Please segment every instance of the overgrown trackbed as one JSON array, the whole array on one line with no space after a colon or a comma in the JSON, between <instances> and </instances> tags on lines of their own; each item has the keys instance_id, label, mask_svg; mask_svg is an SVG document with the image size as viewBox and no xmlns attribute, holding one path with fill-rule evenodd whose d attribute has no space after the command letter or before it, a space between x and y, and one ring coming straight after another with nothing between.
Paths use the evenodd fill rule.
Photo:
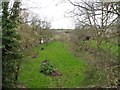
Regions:
<instances>
[{"instance_id":1,"label":"overgrown trackbed","mask_svg":"<svg viewBox=\"0 0 120 90\"><path fill-rule=\"evenodd\" d=\"M57 87L80 87L84 85L82 84L85 77L85 73L84 72L86 68L86 62L84 60L80 60L72 54L65 43L58 41L54 42L52 42L47 45L48 46L42 45L38 46L32 49L27 51L26 53L29 52L29 53L26 57L25 55L24 61L20 69L19 79L18 80L21 85L24 85L28 87L33 88ZM62 76L54 77L46 76L40 73L39 73L41 61L48 59L53 66L57 68L62 74ZM34 52L38 52L38 58L31 58L31 54ZM44 50L41 50L41 47L44 47Z\"/></svg>"}]
</instances>

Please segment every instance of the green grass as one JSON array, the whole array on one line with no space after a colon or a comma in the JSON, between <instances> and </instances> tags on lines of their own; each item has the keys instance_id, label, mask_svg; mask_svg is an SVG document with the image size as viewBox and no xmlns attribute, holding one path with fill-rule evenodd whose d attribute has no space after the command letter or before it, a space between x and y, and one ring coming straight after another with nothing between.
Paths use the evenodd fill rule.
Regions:
<instances>
[{"instance_id":1,"label":"green grass","mask_svg":"<svg viewBox=\"0 0 120 90\"><path fill-rule=\"evenodd\" d=\"M101 47L101 49L111 52L116 55L120 54L119 53L118 51L120 50L118 50L120 47L119 46L114 44L114 43L102 41L102 43L100 47ZM95 40L91 40L87 42L90 46L97 48L97 42Z\"/></svg>"},{"instance_id":2,"label":"green grass","mask_svg":"<svg viewBox=\"0 0 120 90\"><path fill-rule=\"evenodd\" d=\"M31 56L26 57L25 56L24 61L20 69L19 80L18 78L19 83L28 87L32 88L36 88L59 87L68 87L72 88L77 87L83 87L83 82L85 77L85 73L84 73L86 69L86 63L85 61L81 59L81 60L74 56L70 51L65 43L61 42L54 42L50 43L46 46L44 45L36 47L28 51L29 53L31 52L38 51L39 53L39 57L35 59L32 59ZM62 76L53 77L42 75L44 74L39 73L41 61L48 59L53 66L59 70L62 74ZM41 47L44 47L45 49L46 50L41 50Z\"/></svg>"}]
</instances>

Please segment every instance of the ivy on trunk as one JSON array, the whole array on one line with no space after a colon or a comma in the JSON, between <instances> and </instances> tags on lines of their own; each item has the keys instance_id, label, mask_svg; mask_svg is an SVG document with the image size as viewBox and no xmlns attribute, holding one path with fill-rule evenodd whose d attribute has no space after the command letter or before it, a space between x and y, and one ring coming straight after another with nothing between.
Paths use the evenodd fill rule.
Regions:
<instances>
[{"instance_id":1,"label":"ivy on trunk","mask_svg":"<svg viewBox=\"0 0 120 90\"><path fill-rule=\"evenodd\" d=\"M17 26L19 21L19 8L20 10L19 6L20 2L14 2L13 5L12 9L9 9L9 2L2 2L2 10L3 8L2 13L2 75L3 73L2 77L2 81L3 85L2 83L3 88L5 87L9 88L10 87L15 87L17 79L19 69L19 65L21 57L22 56L19 50L20 44L19 42L20 36L16 31Z\"/></svg>"}]
</instances>

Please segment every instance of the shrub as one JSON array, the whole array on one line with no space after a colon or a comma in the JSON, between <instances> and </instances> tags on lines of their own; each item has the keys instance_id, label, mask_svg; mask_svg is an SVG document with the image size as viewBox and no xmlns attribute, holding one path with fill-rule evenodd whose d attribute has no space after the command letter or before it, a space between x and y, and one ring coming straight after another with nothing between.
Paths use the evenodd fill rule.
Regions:
<instances>
[{"instance_id":1,"label":"shrub","mask_svg":"<svg viewBox=\"0 0 120 90\"><path fill-rule=\"evenodd\" d=\"M48 60L44 60L40 66L40 73L42 73L47 76L62 76L62 75L58 70L57 72L56 68L52 67L54 66L50 64Z\"/></svg>"},{"instance_id":2,"label":"shrub","mask_svg":"<svg viewBox=\"0 0 120 90\"><path fill-rule=\"evenodd\" d=\"M50 64L48 60L45 60L45 62L44 60L40 66L40 73L42 73L46 75L53 75L51 74L55 72L55 68Z\"/></svg>"}]
</instances>

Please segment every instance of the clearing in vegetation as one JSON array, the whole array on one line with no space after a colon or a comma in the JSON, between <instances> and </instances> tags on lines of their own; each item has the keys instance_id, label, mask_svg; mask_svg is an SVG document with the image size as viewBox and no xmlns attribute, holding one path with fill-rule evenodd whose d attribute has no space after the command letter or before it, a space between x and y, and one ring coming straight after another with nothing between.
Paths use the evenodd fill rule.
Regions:
<instances>
[{"instance_id":1,"label":"clearing in vegetation","mask_svg":"<svg viewBox=\"0 0 120 90\"><path fill-rule=\"evenodd\" d=\"M26 55L23 61L24 61L21 67L19 74L19 81L21 85L25 85L27 87L31 88L35 88L58 87L70 87L74 88L75 87L79 87L83 86L83 81L85 77L85 72L87 63L81 58L81 59L78 58L73 55L70 51L65 43L61 42L57 41L59 42L52 42L47 45L41 45L36 47L32 49L27 51L28 55ZM49 60L50 63L61 72L62 75L60 76L46 76L38 71L40 71L40 67L41 63L45 60ZM31 58L31 54L34 52L38 52L38 57L36 58ZM41 48L44 48L44 50L41 50Z\"/></svg>"}]
</instances>

